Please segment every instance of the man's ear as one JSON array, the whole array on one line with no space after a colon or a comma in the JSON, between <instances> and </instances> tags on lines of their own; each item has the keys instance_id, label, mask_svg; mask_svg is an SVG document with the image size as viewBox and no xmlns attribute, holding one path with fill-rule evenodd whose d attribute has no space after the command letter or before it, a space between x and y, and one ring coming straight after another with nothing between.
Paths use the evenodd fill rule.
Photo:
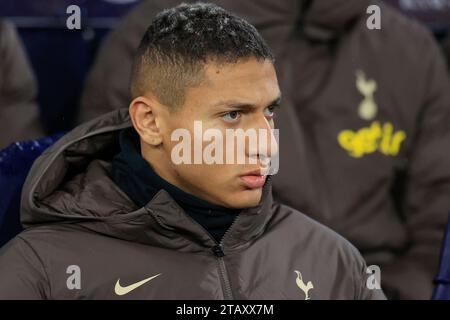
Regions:
<instances>
[{"instance_id":1,"label":"man's ear","mask_svg":"<svg viewBox=\"0 0 450 320\"><path fill-rule=\"evenodd\" d=\"M159 124L160 124L160 118L159 120L161 106L154 99L145 97L143 96L139 96L133 100L130 104L129 108L129 112L131 120L135 129L138 133L141 139L146 143L151 146L158 147L162 142L162 136Z\"/></svg>"}]
</instances>

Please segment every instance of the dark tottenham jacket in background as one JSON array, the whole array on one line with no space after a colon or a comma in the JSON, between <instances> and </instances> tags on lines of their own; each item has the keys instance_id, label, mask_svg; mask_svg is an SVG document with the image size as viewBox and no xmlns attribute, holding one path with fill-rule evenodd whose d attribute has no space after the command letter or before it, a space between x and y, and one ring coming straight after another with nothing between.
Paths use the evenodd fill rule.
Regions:
<instances>
[{"instance_id":1,"label":"dark tottenham jacket in background","mask_svg":"<svg viewBox=\"0 0 450 320\"><path fill-rule=\"evenodd\" d=\"M0 250L0 298L63 299L339 299L384 299L382 290L368 290L366 265L356 249L347 241L332 231L291 208L272 202L270 182L266 183L261 202L258 206L243 210L224 236L220 245L175 202L163 189L145 206L138 208L110 178L111 160L118 151L118 136L122 129L130 127L127 110L120 110L78 127L60 140L35 162L24 187L22 202L22 221L26 229Z\"/></svg>"},{"instance_id":2,"label":"dark tottenham jacket in background","mask_svg":"<svg viewBox=\"0 0 450 320\"><path fill-rule=\"evenodd\" d=\"M280 85L283 95L283 104L275 121L280 131L280 170L273 180L274 195L279 201L305 213L346 237L360 250L367 262L381 266L383 288L389 297L430 299L437 267L439 250L450 206L450 85L444 60L432 37L424 28L377 1L357 0L250 0L246 1L218 0L214 2L236 13L255 25L275 52ZM132 55L151 19L156 13L180 1L142 1L106 39L86 84L80 118L86 120L114 109L128 107L128 85ZM379 3L381 10L381 30L367 29L367 6Z\"/></svg>"}]
</instances>

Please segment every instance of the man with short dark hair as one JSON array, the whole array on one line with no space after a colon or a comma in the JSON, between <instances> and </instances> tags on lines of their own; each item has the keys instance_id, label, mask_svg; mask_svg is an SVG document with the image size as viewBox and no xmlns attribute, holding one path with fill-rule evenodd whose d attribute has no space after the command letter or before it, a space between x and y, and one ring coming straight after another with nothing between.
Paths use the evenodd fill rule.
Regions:
<instances>
[{"instance_id":1,"label":"man with short dark hair","mask_svg":"<svg viewBox=\"0 0 450 320\"><path fill-rule=\"evenodd\" d=\"M73 130L36 161L24 187L22 203L22 221L27 228L0 251L0 298L63 299L306 299L384 299L377 280L367 279L367 266L357 250L348 242L334 232L294 210L272 201L270 175L276 171L274 164L278 150L274 125L275 110L280 103L280 92L271 52L254 27L242 19L214 5L198 3L191 5L181 5L159 14L148 28L135 58L131 87L132 100L129 111L122 109L91 121ZM244 162L238 159L242 147ZM240 144L236 140L247 132ZM253 140L252 131L257 133L257 140Z\"/></svg>"}]
</instances>

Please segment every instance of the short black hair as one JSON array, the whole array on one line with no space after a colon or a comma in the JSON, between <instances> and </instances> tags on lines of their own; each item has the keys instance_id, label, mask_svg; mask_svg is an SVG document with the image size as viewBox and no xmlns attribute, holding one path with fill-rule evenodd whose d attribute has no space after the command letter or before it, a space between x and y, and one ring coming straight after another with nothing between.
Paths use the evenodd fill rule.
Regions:
<instances>
[{"instance_id":1,"label":"short black hair","mask_svg":"<svg viewBox=\"0 0 450 320\"><path fill-rule=\"evenodd\" d=\"M254 26L243 19L214 4L197 2L193 4L184 3L170 9L164 10L156 16L147 30L138 48L134 60L130 89L132 98L142 95L149 90L164 104L171 107L176 107L183 104L186 87L199 85L203 78L204 65L209 61L220 63L235 63L241 60L252 58L274 62L273 54Z\"/></svg>"}]
</instances>

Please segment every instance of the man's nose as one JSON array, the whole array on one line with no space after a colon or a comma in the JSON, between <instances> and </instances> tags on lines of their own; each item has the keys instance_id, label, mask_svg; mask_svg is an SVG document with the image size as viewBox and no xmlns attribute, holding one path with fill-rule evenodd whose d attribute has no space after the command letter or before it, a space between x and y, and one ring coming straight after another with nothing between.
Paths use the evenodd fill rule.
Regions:
<instances>
[{"instance_id":1,"label":"man's nose","mask_svg":"<svg viewBox=\"0 0 450 320\"><path fill-rule=\"evenodd\" d=\"M256 144L249 140L248 147L248 156L251 158L256 158L264 165L268 165L272 157L278 153L278 142L275 134L275 130L269 121L265 116L261 116L256 120L257 122L253 128L256 130L257 138Z\"/></svg>"}]
</instances>

